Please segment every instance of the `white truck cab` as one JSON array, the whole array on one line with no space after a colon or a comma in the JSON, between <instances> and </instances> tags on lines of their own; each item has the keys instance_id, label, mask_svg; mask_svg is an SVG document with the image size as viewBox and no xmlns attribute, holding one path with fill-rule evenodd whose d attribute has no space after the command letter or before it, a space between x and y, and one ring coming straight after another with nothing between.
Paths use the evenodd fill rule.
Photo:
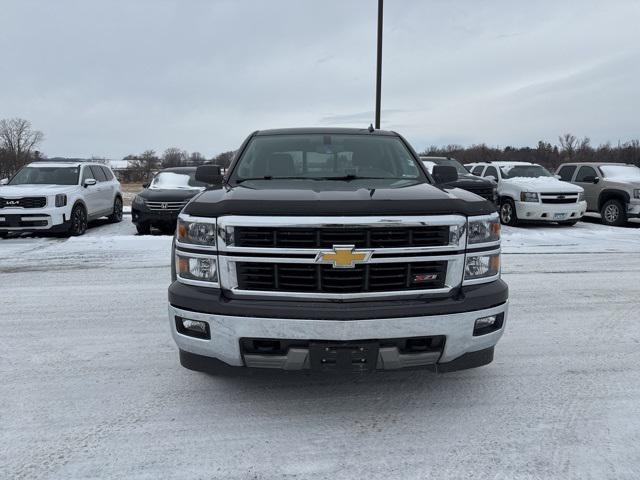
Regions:
<instances>
[{"instance_id":1,"label":"white truck cab","mask_svg":"<svg viewBox=\"0 0 640 480\"><path fill-rule=\"evenodd\" d=\"M106 216L113 222L121 222L123 205L120 185L112 171L105 165L93 162L63 162L39 161L27 165L20 170L10 179L5 179L0 182L0 237L5 237L12 232L29 232L44 231L65 233L71 235L82 235L86 230L89 221Z\"/></svg>"},{"instance_id":2,"label":"white truck cab","mask_svg":"<svg viewBox=\"0 0 640 480\"><path fill-rule=\"evenodd\" d=\"M555 222L567 225L575 225L586 212L587 206L583 198L584 192L583 188L560 180L540 165L527 162L497 162L470 163L465 166L475 175L495 180L498 184L499 208L501 223L508 225L517 225L520 221L543 222Z\"/></svg>"}]
</instances>

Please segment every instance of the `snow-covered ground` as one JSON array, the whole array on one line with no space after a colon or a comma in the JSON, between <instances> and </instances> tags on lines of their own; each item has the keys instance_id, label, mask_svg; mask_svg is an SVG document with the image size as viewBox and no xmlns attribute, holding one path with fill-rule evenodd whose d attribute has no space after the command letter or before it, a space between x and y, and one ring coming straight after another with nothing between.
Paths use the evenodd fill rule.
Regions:
<instances>
[{"instance_id":1,"label":"snow-covered ground","mask_svg":"<svg viewBox=\"0 0 640 480\"><path fill-rule=\"evenodd\" d=\"M0 241L0 478L143 478L290 479L357 478L640 479L640 228L609 228L592 221L571 227L504 228L504 277L511 289L510 319L492 365L442 376L422 371L388 373L351 377L284 377L216 378L181 369L169 332L166 308L171 238L164 236L138 237L128 218L120 225L98 224L80 238L23 238Z\"/></svg>"}]
</instances>

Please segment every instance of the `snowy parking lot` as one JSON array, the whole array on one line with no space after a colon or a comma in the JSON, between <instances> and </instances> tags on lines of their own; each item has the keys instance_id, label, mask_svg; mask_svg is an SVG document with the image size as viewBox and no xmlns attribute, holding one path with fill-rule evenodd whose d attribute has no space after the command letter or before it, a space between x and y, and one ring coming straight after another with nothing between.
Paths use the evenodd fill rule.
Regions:
<instances>
[{"instance_id":1,"label":"snowy parking lot","mask_svg":"<svg viewBox=\"0 0 640 480\"><path fill-rule=\"evenodd\" d=\"M348 377L316 376L272 376L218 378L182 369L168 329L166 291L169 282L170 236L135 236L135 229L127 217L120 225L97 224L81 238L17 238L0 241L0 479L72 478L369 479L385 478L598 479L640 479L640 224L625 228L605 227L593 219L573 227L537 226L503 229L503 272L510 289L510 314L506 332L496 350L495 362L486 367L441 376L427 371L390 372Z\"/></svg>"}]
</instances>

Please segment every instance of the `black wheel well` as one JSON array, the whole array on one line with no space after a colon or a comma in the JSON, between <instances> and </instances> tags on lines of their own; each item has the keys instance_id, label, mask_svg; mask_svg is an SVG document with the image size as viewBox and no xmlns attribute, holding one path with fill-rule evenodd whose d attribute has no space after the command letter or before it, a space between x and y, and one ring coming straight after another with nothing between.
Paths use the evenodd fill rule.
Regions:
<instances>
[{"instance_id":1,"label":"black wheel well","mask_svg":"<svg viewBox=\"0 0 640 480\"><path fill-rule=\"evenodd\" d=\"M618 200L624 205L629 202L630 198L628 193L618 190L603 190L600 194L598 200L598 210L601 210L603 206L607 201L612 200Z\"/></svg>"},{"instance_id":2,"label":"black wheel well","mask_svg":"<svg viewBox=\"0 0 640 480\"><path fill-rule=\"evenodd\" d=\"M83 207L85 211L85 212L89 212L88 211L86 204L81 200L76 200L76 201L73 206L72 210L76 208L79 205Z\"/></svg>"}]
</instances>

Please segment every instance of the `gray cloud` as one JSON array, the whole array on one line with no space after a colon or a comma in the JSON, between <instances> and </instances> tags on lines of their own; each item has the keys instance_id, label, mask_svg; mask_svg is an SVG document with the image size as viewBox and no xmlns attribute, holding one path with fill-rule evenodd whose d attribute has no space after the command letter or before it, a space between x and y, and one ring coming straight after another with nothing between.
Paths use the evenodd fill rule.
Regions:
<instances>
[{"instance_id":1,"label":"gray cloud","mask_svg":"<svg viewBox=\"0 0 640 480\"><path fill-rule=\"evenodd\" d=\"M208 154L237 147L246 134L260 128L325 125L368 126L373 117L375 50L375 3L367 0L308 2L290 1L136 0L49 1L4 0L0 17L0 45L4 46L0 72L0 117L19 116L27 118L47 135L42 149L50 155L118 157L148 148L162 149L174 145ZM563 131L590 136L595 143L639 137L637 114L640 109L640 31L640 4L635 1L542 1L538 2L407 0L386 3L382 125L403 133L419 149L435 143L535 144L539 138L552 141Z\"/></svg>"}]
</instances>

